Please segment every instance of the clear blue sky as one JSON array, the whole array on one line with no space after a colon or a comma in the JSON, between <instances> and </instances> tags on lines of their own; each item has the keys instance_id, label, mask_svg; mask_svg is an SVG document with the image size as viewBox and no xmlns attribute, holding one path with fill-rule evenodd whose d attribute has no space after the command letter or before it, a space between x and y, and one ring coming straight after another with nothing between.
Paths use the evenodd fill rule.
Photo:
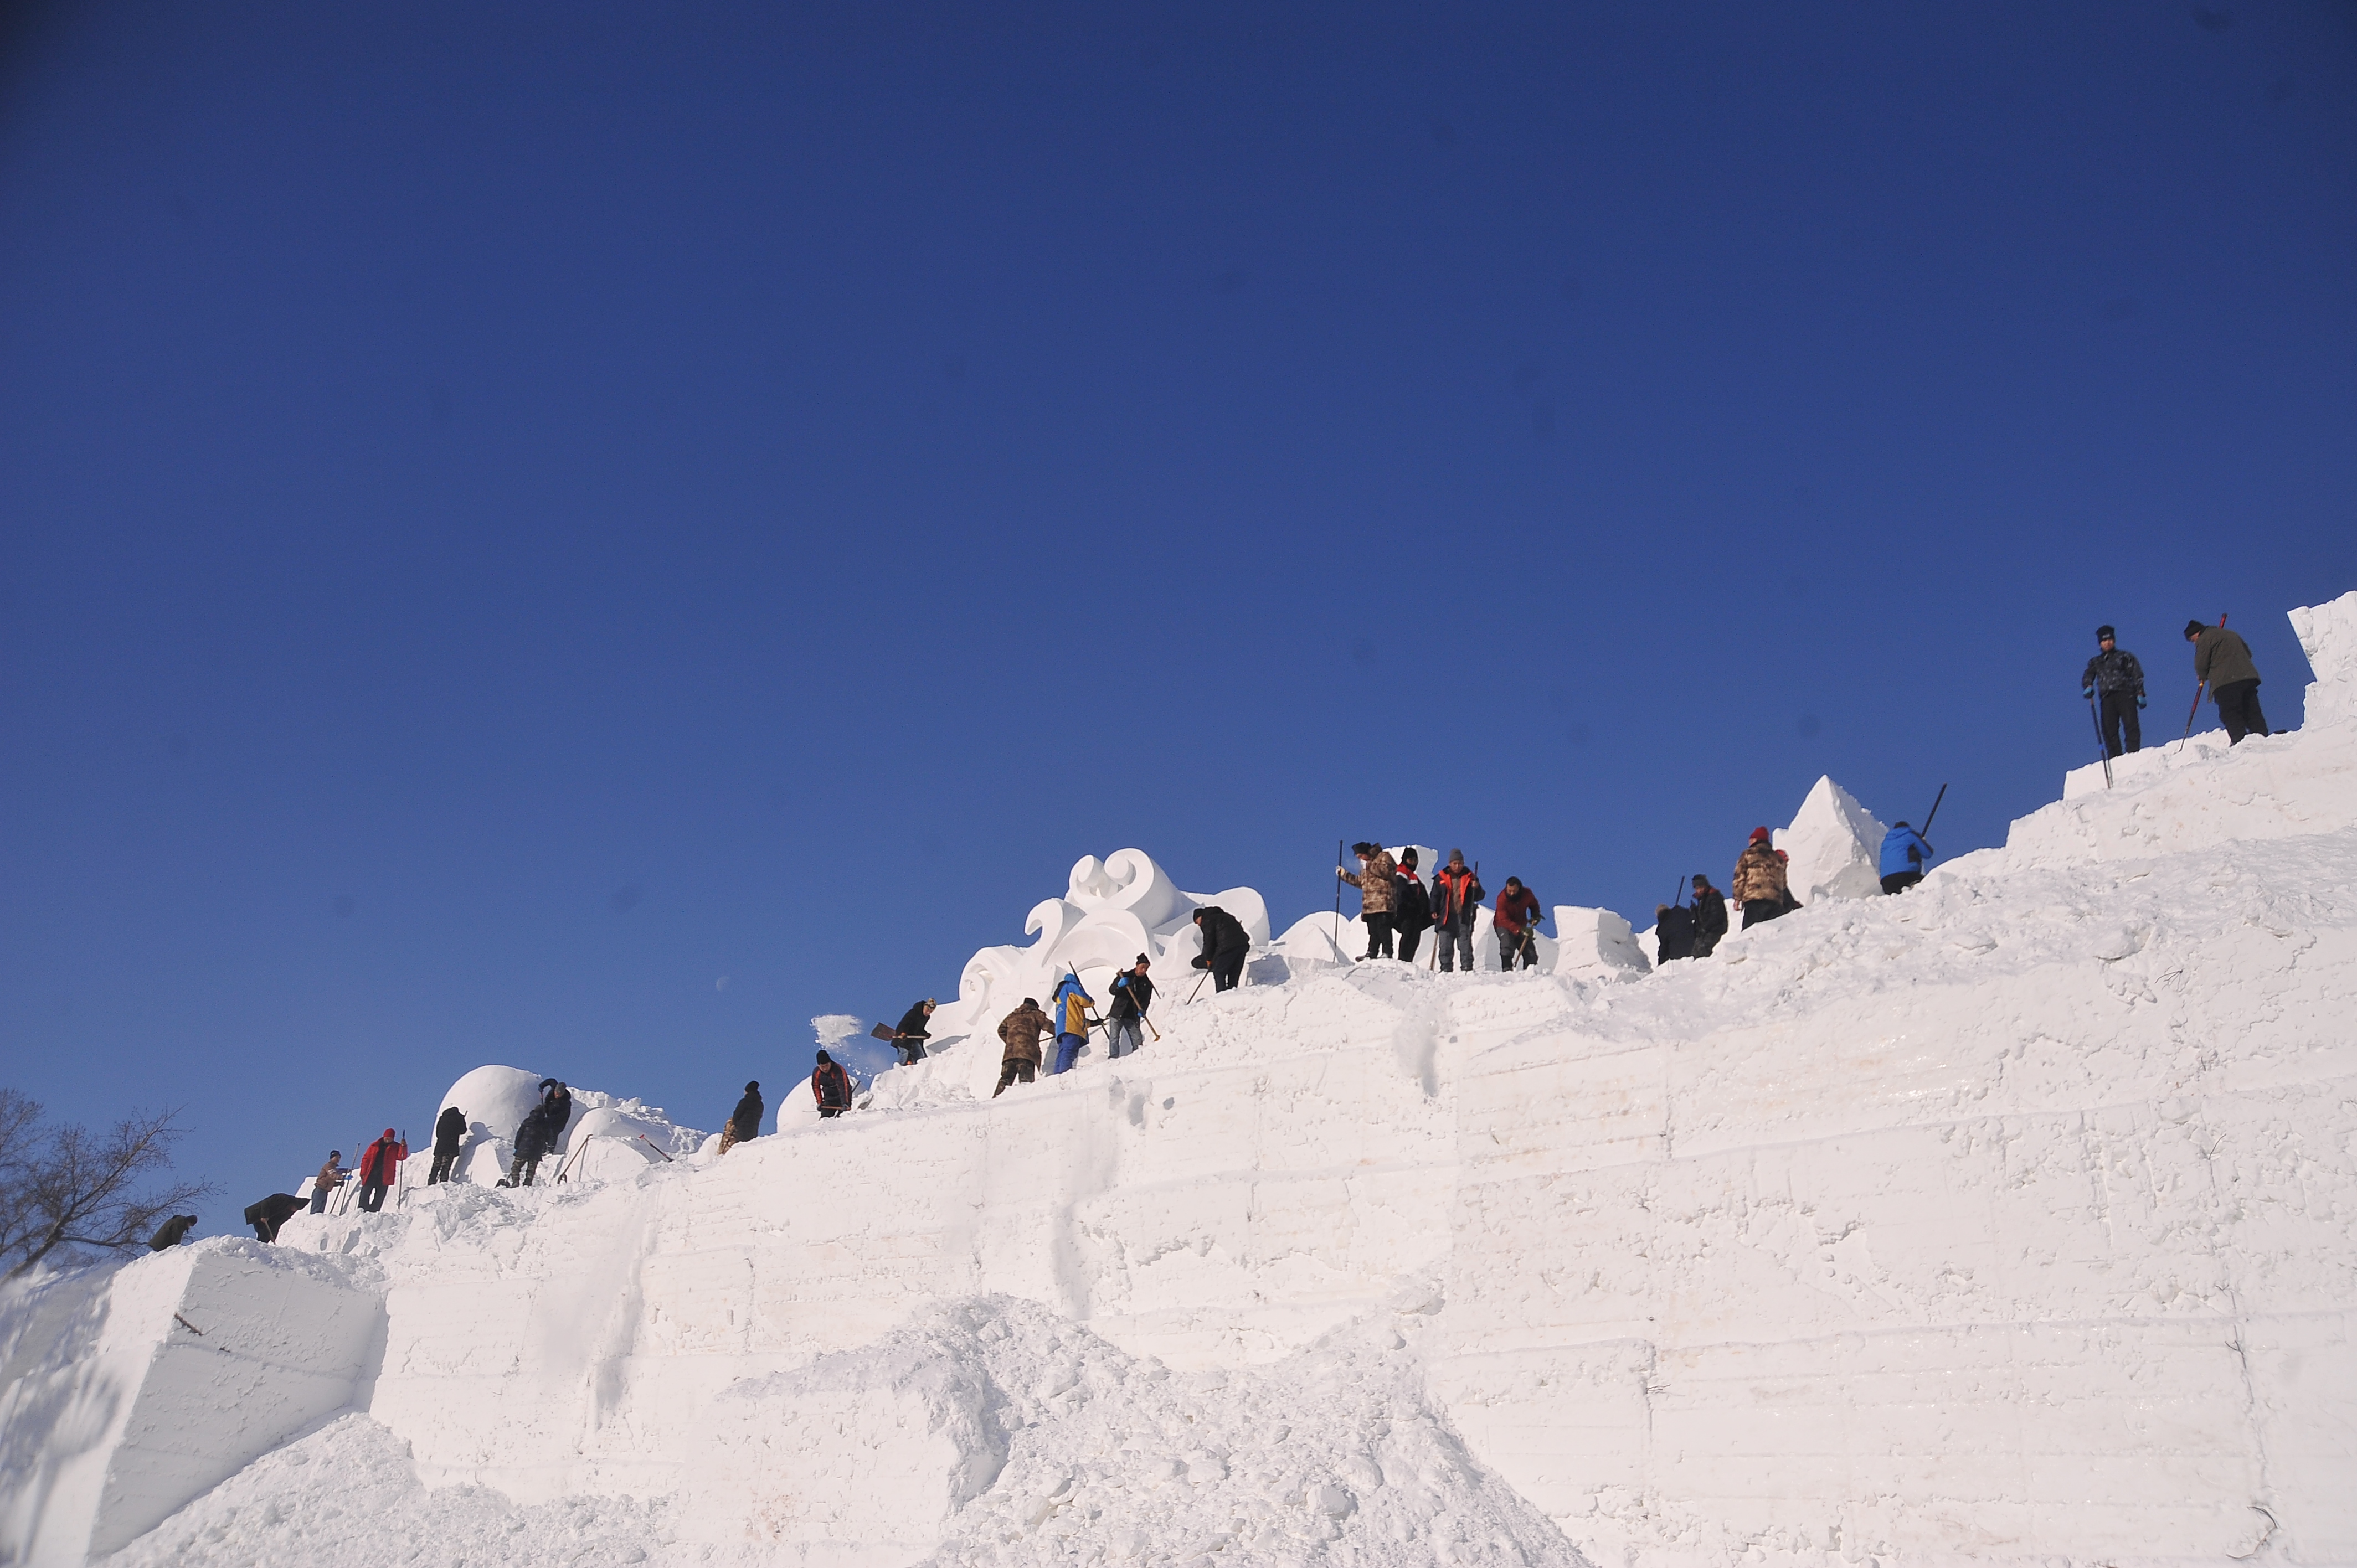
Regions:
<instances>
[{"instance_id":1,"label":"clear blue sky","mask_svg":"<svg viewBox=\"0 0 2357 1568\"><path fill-rule=\"evenodd\" d=\"M814 1013L890 1018L1020 925L1080 854L1144 846L1190 888L1257 885L1282 923L1329 903L1336 838L1455 843L1555 901L1650 910L1830 772L1886 819L1919 815L1943 779L1943 852L1995 842L2093 746L2076 677L2107 619L2154 675L2153 729L2175 734L2193 687L2181 623L2229 610L2255 650L2272 716L2296 722L2308 673L2280 611L2357 587L2357 6L2193 5L1265 7L18 6L0 40L0 1076L77 1119L172 1101L207 1130L185 1165L226 1185L205 1229L390 1121L423 1139L442 1087L474 1064L505 1061L650 1099L716 1128L748 1075L783 1091L807 1072Z\"/></svg>"}]
</instances>

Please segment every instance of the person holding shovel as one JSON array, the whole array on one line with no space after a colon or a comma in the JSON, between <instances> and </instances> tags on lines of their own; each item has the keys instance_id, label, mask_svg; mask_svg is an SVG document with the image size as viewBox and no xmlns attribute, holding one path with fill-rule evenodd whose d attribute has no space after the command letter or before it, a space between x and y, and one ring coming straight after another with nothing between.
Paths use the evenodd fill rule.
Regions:
<instances>
[{"instance_id":1,"label":"person holding shovel","mask_svg":"<svg viewBox=\"0 0 2357 1568\"><path fill-rule=\"evenodd\" d=\"M1493 925L1498 939L1501 971L1511 972L1518 967L1536 968L1538 961L1535 928L1541 918L1541 906L1534 894L1522 884L1518 877L1509 876L1493 910Z\"/></svg>"},{"instance_id":2,"label":"person holding shovel","mask_svg":"<svg viewBox=\"0 0 2357 1568\"><path fill-rule=\"evenodd\" d=\"M1107 1015L1109 1057L1116 1059L1141 1048L1140 1028L1156 991L1148 973L1150 960L1141 952L1131 969L1120 972L1112 983L1112 999Z\"/></svg>"}]
</instances>

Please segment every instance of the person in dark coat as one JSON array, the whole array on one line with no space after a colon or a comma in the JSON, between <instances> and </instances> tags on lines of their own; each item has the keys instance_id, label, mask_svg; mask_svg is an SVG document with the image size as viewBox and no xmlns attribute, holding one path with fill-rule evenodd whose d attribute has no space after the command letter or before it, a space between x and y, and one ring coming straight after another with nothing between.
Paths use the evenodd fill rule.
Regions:
<instances>
[{"instance_id":1,"label":"person in dark coat","mask_svg":"<svg viewBox=\"0 0 2357 1568\"><path fill-rule=\"evenodd\" d=\"M152 1235L148 1243L151 1251L167 1251L178 1245L199 1220L196 1215L175 1215L168 1218Z\"/></svg>"},{"instance_id":2,"label":"person in dark coat","mask_svg":"<svg viewBox=\"0 0 2357 1568\"><path fill-rule=\"evenodd\" d=\"M2246 644L2238 633L2195 620L2188 622L2184 636L2192 644L2197 679L2207 683L2231 745L2238 745L2246 735L2268 736L2272 733L2259 704L2257 690L2262 682Z\"/></svg>"},{"instance_id":3,"label":"person in dark coat","mask_svg":"<svg viewBox=\"0 0 2357 1568\"><path fill-rule=\"evenodd\" d=\"M1726 936L1728 927L1726 894L1713 886L1706 874L1696 874L1692 877L1695 937L1691 956L1697 960L1710 956L1720 940Z\"/></svg>"},{"instance_id":4,"label":"person in dark coat","mask_svg":"<svg viewBox=\"0 0 2357 1568\"><path fill-rule=\"evenodd\" d=\"M306 1207L305 1199L285 1193L274 1193L243 1210L244 1220L253 1227L258 1239L265 1242L274 1242L284 1223Z\"/></svg>"},{"instance_id":5,"label":"person in dark coat","mask_svg":"<svg viewBox=\"0 0 2357 1568\"><path fill-rule=\"evenodd\" d=\"M851 1085L847 1073L842 1065L834 1061L827 1051L821 1049L816 1054L814 1069L810 1080L821 1119L830 1119L840 1116L851 1104Z\"/></svg>"},{"instance_id":6,"label":"person in dark coat","mask_svg":"<svg viewBox=\"0 0 2357 1568\"><path fill-rule=\"evenodd\" d=\"M554 1148L554 1138L551 1131L555 1079L545 1079L543 1101L525 1115L513 1138L513 1153L509 1176L499 1186L521 1188L533 1185L538 1163ZM569 1120L569 1098L564 1112Z\"/></svg>"},{"instance_id":7,"label":"person in dark coat","mask_svg":"<svg viewBox=\"0 0 2357 1568\"><path fill-rule=\"evenodd\" d=\"M1206 906L1197 908L1191 918L1202 934L1203 949L1192 962L1192 967L1211 972L1216 993L1236 988L1251 941L1243 927L1231 915L1216 906Z\"/></svg>"},{"instance_id":8,"label":"person in dark coat","mask_svg":"<svg viewBox=\"0 0 2357 1568\"><path fill-rule=\"evenodd\" d=\"M1141 1048L1141 1023L1156 992L1148 972L1150 961L1146 954L1138 954L1132 968L1118 974L1111 984L1111 998L1107 1015L1109 1058L1118 1058Z\"/></svg>"},{"instance_id":9,"label":"person in dark coat","mask_svg":"<svg viewBox=\"0 0 2357 1568\"><path fill-rule=\"evenodd\" d=\"M380 1212L386 1191L396 1183L399 1165L409 1156L405 1137L397 1138L394 1129L387 1128L382 1137L364 1150L359 1167L361 1186L358 1206L364 1212Z\"/></svg>"},{"instance_id":10,"label":"person in dark coat","mask_svg":"<svg viewBox=\"0 0 2357 1568\"><path fill-rule=\"evenodd\" d=\"M1403 850L1394 877L1395 890L1393 912L1393 927L1397 944L1397 956L1403 962L1413 962L1425 929L1432 924L1432 902L1418 870L1418 854L1414 848Z\"/></svg>"},{"instance_id":11,"label":"person in dark coat","mask_svg":"<svg viewBox=\"0 0 2357 1568\"><path fill-rule=\"evenodd\" d=\"M902 1066L913 1065L926 1057L925 1042L930 1038L927 1024L937 1007L934 999L927 998L910 1007L896 1027L892 1043L900 1053Z\"/></svg>"},{"instance_id":12,"label":"person in dark coat","mask_svg":"<svg viewBox=\"0 0 2357 1568\"><path fill-rule=\"evenodd\" d=\"M1509 876L1493 909L1493 929L1497 937L1501 971L1511 972L1519 967L1535 967L1538 961L1535 936L1542 908L1534 894L1522 884L1518 877Z\"/></svg>"},{"instance_id":13,"label":"person in dark coat","mask_svg":"<svg viewBox=\"0 0 2357 1568\"><path fill-rule=\"evenodd\" d=\"M718 1153L724 1155L738 1143L751 1140L759 1136L759 1125L765 1112L765 1102L760 1093L759 1080L749 1080L745 1087L745 1091L723 1130Z\"/></svg>"},{"instance_id":14,"label":"person in dark coat","mask_svg":"<svg viewBox=\"0 0 2357 1568\"><path fill-rule=\"evenodd\" d=\"M458 1108L452 1104L442 1111L436 1124L432 1161L429 1167L428 1185L452 1180L455 1163L469 1128L468 1121Z\"/></svg>"},{"instance_id":15,"label":"person in dark coat","mask_svg":"<svg viewBox=\"0 0 2357 1568\"><path fill-rule=\"evenodd\" d=\"M1657 905L1656 935L1656 964L1676 960L1689 959L1693 956L1695 938L1695 913L1682 905Z\"/></svg>"},{"instance_id":16,"label":"person in dark coat","mask_svg":"<svg viewBox=\"0 0 2357 1568\"><path fill-rule=\"evenodd\" d=\"M1477 968L1470 938L1486 892L1473 869L1467 865L1460 850L1451 849L1447 865L1434 876L1432 924L1437 931L1439 968L1442 972L1454 972L1460 961L1463 972L1470 974Z\"/></svg>"},{"instance_id":17,"label":"person in dark coat","mask_svg":"<svg viewBox=\"0 0 2357 1568\"><path fill-rule=\"evenodd\" d=\"M1033 997L1025 997L1021 1005L1002 1020L997 1031L1003 1046L1002 1070L993 1099L1017 1081L1028 1084L1035 1081L1042 1056L1040 1036L1051 1028L1050 1021Z\"/></svg>"},{"instance_id":18,"label":"person in dark coat","mask_svg":"<svg viewBox=\"0 0 2357 1568\"><path fill-rule=\"evenodd\" d=\"M2114 628L2108 625L2096 628L2100 652L2090 660L2083 674L2083 698L2100 701L2099 726L2107 755L2115 757L2140 750L2140 712L2146 705L2145 678L2136 656L2116 647Z\"/></svg>"}]
</instances>

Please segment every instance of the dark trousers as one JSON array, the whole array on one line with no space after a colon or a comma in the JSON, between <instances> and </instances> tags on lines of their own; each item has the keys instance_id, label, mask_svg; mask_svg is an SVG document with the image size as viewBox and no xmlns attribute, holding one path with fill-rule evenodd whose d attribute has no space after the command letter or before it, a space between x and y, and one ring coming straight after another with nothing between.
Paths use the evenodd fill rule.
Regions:
<instances>
[{"instance_id":1,"label":"dark trousers","mask_svg":"<svg viewBox=\"0 0 2357 1568\"><path fill-rule=\"evenodd\" d=\"M1397 957L1404 961L1410 962L1414 961L1422 935L1422 927L1412 922L1401 923L1395 916L1395 934L1397 941Z\"/></svg>"},{"instance_id":2,"label":"dark trousers","mask_svg":"<svg viewBox=\"0 0 2357 1568\"><path fill-rule=\"evenodd\" d=\"M315 1186L315 1189L310 1198L309 1212L316 1215L325 1212L328 1204L335 1189L331 1187L324 1187Z\"/></svg>"},{"instance_id":3,"label":"dark trousers","mask_svg":"<svg viewBox=\"0 0 2357 1568\"><path fill-rule=\"evenodd\" d=\"M902 1038L893 1042L901 1055L900 1066L910 1066L926 1058L926 1051L922 1040Z\"/></svg>"},{"instance_id":4,"label":"dark trousers","mask_svg":"<svg viewBox=\"0 0 2357 1568\"><path fill-rule=\"evenodd\" d=\"M452 1179L457 1150L453 1149L447 1153L438 1150L435 1152L429 1170L428 1185L447 1182Z\"/></svg>"},{"instance_id":5,"label":"dark trousers","mask_svg":"<svg viewBox=\"0 0 2357 1568\"><path fill-rule=\"evenodd\" d=\"M821 1119L833 1119L843 1114L844 1107L823 1107L817 1112Z\"/></svg>"},{"instance_id":6,"label":"dark trousers","mask_svg":"<svg viewBox=\"0 0 2357 1568\"><path fill-rule=\"evenodd\" d=\"M1472 929L1470 921L1452 924L1444 923L1437 928L1438 945L1438 964L1441 972L1452 972L1460 959L1463 971L1469 973L1476 968L1470 937Z\"/></svg>"},{"instance_id":7,"label":"dark trousers","mask_svg":"<svg viewBox=\"0 0 2357 1568\"><path fill-rule=\"evenodd\" d=\"M381 1183L362 1182L357 1204L362 1211L373 1213L380 1211L388 1187Z\"/></svg>"},{"instance_id":8,"label":"dark trousers","mask_svg":"<svg viewBox=\"0 0 2357 1568\"><path fill-rule=\"evenodd\" d=\"M1696 959L1707 958L1713 953L1724 931L1697 931L1690 957Z\"/></svg>"},{"instance_id":9,"label":"dark trousers","mask_svg":"<svg viewBox=\"0 0 2357 1568\"><path fill-rule=\"evenodd\" d=\"M279 1227L264 1220L257 1220L253 1223L258 1240L266 1242L274 1242Z\"/></svg>"},{"instance_id":10,"label":"dark trousers","mask_svg":"<svg viewBox=\"0 0 2357 1568\"><path fill-rule=\"evenodd\" d=\"M1497 932L1501 971L1511 972L1518 967L1534 967L1537 961L1536 941L1534 936L1527 931L1511 935L1501 930Z\"/></svg>"},{"instance_id":11,"label":"dark trousers","mask_svg":"<svg viewBox=\"0 0 2357 1568\"><path fill-rule=\"evenodd\" d=\"M1391 957L1394 951L1392 914L1386 911L1362 911L1362 922L1367 932L1368 943L1364 957L1370 959L1379 956Z\"/></svg>"},{"instance_id":12,"label":"dark trousers","mask_svg":"<svg viewBox=\"0 0 2357 1568\"><path fill-rule=\"evenodd\" d=\"M2105 691L2101 693L2101 712L2100 725L2107 755L2112 757L2140 750L2140 721L2135 693L2126 691ZM2121 743L2124 729L2125 746Z\"/></svg>"},{"instance_id":13,"label":"dark trousers","mask_svg":"<svg viewBox=\"0 0 2357 1568\"><path fill-rule=\"evenodd\" d=\"M1746 900L1743 904L1743 916L1740 928L1748 929L1755 924L1780 918L1788 911L1785 902L1781 898Z\"/></svg>"},{"instance_id":14,"label":"dark trousers","mask_svg":"<svg viewBox=\"0 0 2357 1568\"><path fill-rule=\"evenodd\" d=\"M532 1186L541 1156L537 1155L526 1156L519 1153L512 1161L508 1185L513 1188Z\"/></svg>"},{"instance_id":15,"label":"dark trousers","mask_svg":"<svg viewBox=\"0 0 2357 1568\"><path fill-rule=\"evenodd\" d=\"M1238 952L1215 958L1211 966L1215 993L1232 991L1237 987L1245 959L1245 953Z\"/></svg>"},{"instance_id":16,"label":"dark trousers","mask_svg":"<svg viewBox=\"0 0 2357 1568\"><path fill-rule=\"evenodd\" d=\"M1028 1059L1011 1058L1003 1060L1001 1076L993 1095L994 1099L1007 1087L1016 1082L1034 1083L1037 1074L1037 1063Z\"/></svg>"},{"instance_id":17,"label":"dark trousers","mask_svg":"<svg viewBox=\"0 0 2357 1568\"><path fill-rule=\"evenodd\" d=\"M1886 875L1880 878L1882 892L1887 895L1895 895L1921 881L1922 874L1917 870Z\"/></svg>"},{"instance_id":18,"label":"dark trousers","mask_svg":"<svg viewBox=\"0 0 2357 1568\"><path fill-rule=\"evenodd\" d=\"M2231 744L2237 744L2249 734L2266 736L2272 733L2262 712L2257 696L2258 681L2254 679L2226 683L2214 689L2213 695L2220 718L2227 731Z\"/></svg>"}]
</instances>

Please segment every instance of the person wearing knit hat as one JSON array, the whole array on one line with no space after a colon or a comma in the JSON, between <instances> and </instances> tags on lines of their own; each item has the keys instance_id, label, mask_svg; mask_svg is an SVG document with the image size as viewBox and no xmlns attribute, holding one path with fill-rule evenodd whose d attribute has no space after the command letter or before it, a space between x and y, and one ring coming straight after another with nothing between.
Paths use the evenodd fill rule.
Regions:
<instances>
[{"instance_id":1,"label":"person wearing knit hat","mask_svg":"<svg viewBox=\"0 0 2357 1568\"><path fill-rule=\"evenodd\" d=\"M738 1143L752 1140L759 1135L759 1127L766 1109L758 1080L748 1080L743 1095L722 1131L718 1155L724 1155Z\"/></svg>"},{"instance_id":2,"label":"person wearing knit hat","mask_svg":"<svg viewBox=\"0 0 2357 1568\"><path fill-rule=\"evenodd\" d=\"M821 1049L816 1052L816 1064L810 1081L821 1119L836 1118L851 1106L851 1087L848 1076L842 1065L834 1061L827 1050Z\"/></svg>"},{"instance_id":3,"label":"person wearing knit hat","mask_svg":"<svg viewBox=\"0 0 2357 1568\"><path fill-rule=\"evenodd\" d=\"M2108 757L2140 750L2140 710L2146 706L2145 677L2135 654L2116 647L2115 628L2107 625L2097 628L2099 652L2087 663L2082 678L2083 699L2100 703L2098 725Z\"/></svg>"},{"instance_id":4,"label":"person wearing knit hat","mask_svg":"<svg viewBox=\"0 0 2357 1568\"><path fill-rule=\"evenodd\" d=\"M2196 681L2207 685L2232 745L2238 745L2246 735L2269 736L2271 732L2258 702L2257 689L2262 682L2246 644L2240 635L2222 626L2208 626L2198 620L2190 620L2183 636L2193 644Z\"/></svg>"},{"instance_id":5,"label":"person wearing knit hat","mask_svg":"<svg viewBox=\"0 0 2357 1568\"><path fill-rule=\"evenodd\" d=\"M1140 1049L1142 1020L1155 994L1155 986L1148 975L1150 958L1140 952L1131 968L1117 974L1110 985L1111 996L1106 1017L1108 1028L1108 1058L1116 1059Z\"/></svg>"},{"instance_id":6,"label":"person wearing knit hat","mask_svg":"<svg viewBox=\"0 0 2357 1568\"><path fill-rule=\"evenodd\" d=\"M1766 826L1754 829L1746 848L1737 862L1732 879L1732 895L1743 907L1742 929L1779 918L1789 910L1788 875L1785 856L1772 846L1772 835Z\"/></svg>"}]
</instances>

